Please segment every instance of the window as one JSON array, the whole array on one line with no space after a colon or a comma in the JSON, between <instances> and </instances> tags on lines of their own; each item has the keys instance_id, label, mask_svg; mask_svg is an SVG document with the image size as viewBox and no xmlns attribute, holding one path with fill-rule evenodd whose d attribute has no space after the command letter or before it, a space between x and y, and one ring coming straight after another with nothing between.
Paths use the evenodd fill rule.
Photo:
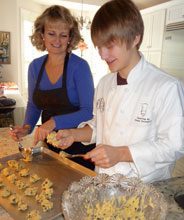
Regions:
<instances>
[{"instance_id":1,"label":"window","mask_svg":"<svg viewBox=\"0 0 184 220\"><path fill-rule=\"evenodd\" d=\"M36 13L23 9L21 9L21 64L22 62L21 69L21 93L25 101L27 101L28 91L28 67L31 61L37 57L41 56L44 53L39 51L34 47L32 45L30 39L30 37L32 33L33 25L34 21L38 15Z\"/></svg>"},{"instance_id":2,"label":"window","mask_svg":"<svg viewBox=\"0 0 184 220\"><path fill-rule=\"evenodd\" d=\"M73 51L73 53L78 54L76 55L80 56L86 60L90 66L94 81L95 86L95 88L101 78L106 74L108 73L108 67L104 61L102 60L101 59L98 53L97 48L96 50L91 40L90 33L90 29L83 28L81 32L82 38L83 36L84 41L87 45L87 49L86 49L82 51L79 49Z\"/></svg>"}]
</instances>

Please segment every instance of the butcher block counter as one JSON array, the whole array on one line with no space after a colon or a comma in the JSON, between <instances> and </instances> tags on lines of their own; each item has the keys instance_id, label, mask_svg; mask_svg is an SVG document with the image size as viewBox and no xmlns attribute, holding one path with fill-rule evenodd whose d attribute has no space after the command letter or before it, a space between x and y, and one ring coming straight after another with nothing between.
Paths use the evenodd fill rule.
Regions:
<instances>
[{"instance_id":1,"label":"butcher block counter","mask_svg":"<svg viewBox=\"0 0 184 220\"><path fill-rule=\"evenodd\" d=\"M27 166L33 171L33 172L43 176L48 174L48 178L53 181L54 190L55 194L53 194L53 200L54 204L53 209L43 214L43 219L63 220L61 213L61 196L63 191L67 189L71 182L77 181L84 176L95 176L96 173L76 163L65 158L59 158L58 154L55 153L44 147L43 148L43 155L34 156L30 166L29 162ZM8 133L10 128L0 128L0 162L6 161L14 159L19 159L22 157L18 150L17 143L11 139ZM13 210L12 205L7 204L6 200L1 197L0 199L0 203L3 204L3 207L0 206L0 219L5 220L24 219L24 217L21 213L19 217L20 210ZM29 143L31 138L27 138L27 140L22 141L25 143ZM9 211L7 213L5 209ZM32 198L28 199L31 200ZM36 201L35 206L36 208ZM34 209L34 203L33 206Z\"/></svg>"},{"instance_id":2,"label":"butcher block counter","mask_svg":"<svg viewBox=\"0 0 184 220\"><path fill-rule=\"evenodd\" d=\"M156 182L153 184L159 191L163 193L168 204L168 215L166 220L183 220L184 218L184 209L180 208L174 199L174 195L175 195L182 190L184 194L184 176L180 177L177 177L162 181ZM8 134L8 128L0 128L0 160L5 157L9 157L10 158L14 155L19 154L18 150L17 143L10 138ZM65 164L66 162L66 166L71 166L75 175L78 175L78 178L72 180L74 181L78 181L80 176L84 176L86 175L90 176L94 176L97 174L96 173L77 164L73 162L66 159ZM1 207L0 208L0 219L5 220L15 220L5 211L6 210ZM58 220L63 220L63 217L60 215L51 219Z\"/></svg>"}]
</instances>

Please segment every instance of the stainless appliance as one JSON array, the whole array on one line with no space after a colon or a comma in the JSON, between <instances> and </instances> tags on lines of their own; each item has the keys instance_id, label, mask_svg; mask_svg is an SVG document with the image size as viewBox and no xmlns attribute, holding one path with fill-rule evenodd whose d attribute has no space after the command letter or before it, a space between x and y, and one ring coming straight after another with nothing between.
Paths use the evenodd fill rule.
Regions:
<instances>
[{"instance_id":1,"label":"stainless appliance","mask_svg":"<svg viewBox=\"0 0 184 220\"><path fill-rule=\"evenodd\" d=\"M175 76L181 80L184 84L184 25L181 27L175 27L166 29L164 37L163 48L161 63L161 69L165 70L168 73Z\"/></svg>"}]
</instances>

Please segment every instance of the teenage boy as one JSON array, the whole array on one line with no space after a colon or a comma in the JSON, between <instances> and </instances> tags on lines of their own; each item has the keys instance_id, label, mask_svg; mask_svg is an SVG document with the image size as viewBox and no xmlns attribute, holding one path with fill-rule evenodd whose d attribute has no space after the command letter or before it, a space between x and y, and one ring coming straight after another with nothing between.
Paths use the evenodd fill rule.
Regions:
<instances>
[{"instance_id":1,"label":"teenage boy","mask_svg":"<svg viewBox=\"0 0 184 220\"><path fill-rule=\"evenodd\" d=\"M136 176L140 178L145 182L152 182L170 177L175 161L184 154L184 93L183 88L179 81L146 61L143 56L138 50L142 41L144 29L142 18L140 12L130 0L112 0L104 4L97 12L92 22L91 31L92 41L97 48L102 59L105 60L112 73L107 75L101 79L97 88L94 103L94 116L92 120L82 123L78 129L60 130L57 135L57 139L60 139L61 148L64 149L71 145L74 141L81 141L91 143L96 143L96 148L85 155L85 159L90 159L95 163L97 172L110 174L119 173L128 176Z\"/></svg>"}]
</instances>

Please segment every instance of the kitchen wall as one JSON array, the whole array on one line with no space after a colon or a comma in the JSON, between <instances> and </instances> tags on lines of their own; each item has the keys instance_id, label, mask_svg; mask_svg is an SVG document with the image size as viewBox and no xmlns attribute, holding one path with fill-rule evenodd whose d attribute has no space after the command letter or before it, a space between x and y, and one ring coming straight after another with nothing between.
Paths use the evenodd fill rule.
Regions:
<instances>
[{"instance_id":1,"label":"kitchen wall","mask_svg":"<svg viewBox=\"0 0 184 220\"><path fill-rule=\"evenodd\" d=\"M21 66L21 58L20 53L21 49L20 34L20 9L22 8L30 10L34 12L38 12L39 14L42 9L42 6L31 1L19 0L0 0L0 31L6 31L10 32L11 36L10 42L11 58L11 64L3 64L1 81L12 81L17 83L18 85L21 81L21 76L20 72Z\"/></svg>"}]
</instances>

